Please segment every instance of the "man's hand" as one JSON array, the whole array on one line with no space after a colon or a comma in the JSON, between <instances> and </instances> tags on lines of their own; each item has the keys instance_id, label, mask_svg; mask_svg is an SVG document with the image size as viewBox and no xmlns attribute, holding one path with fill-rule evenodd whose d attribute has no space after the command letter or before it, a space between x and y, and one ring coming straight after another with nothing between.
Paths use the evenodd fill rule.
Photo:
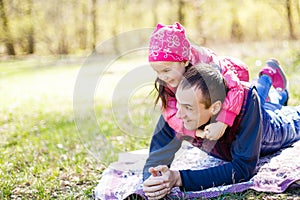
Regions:
<instances>
[{"instance_id":1,"label":"man's hand","mask_svg":"<svg viewBox=\"0 0 300 200\"><path fill-rule=\"evenodd\" d=\"M157 171L154 167L150 167L149 170L149 171L153 177L160 176L162 175L161 171Z\"/></svg>"},{"instance_id":2,"label":"man's hand","mask_svg":"<svg viewBox=\"0 0 300 200\"><path fill-rule=\"evenodd\" d=\"M176 186L180 186L182 185L179 171L175 171L171 170L165 165L159 165L161 166L153 167L149 168L149 172L152 174L148 179L144 181L143 188L145 194L148 198L149 200L162 198L171 192L171 189Z\"/></svg>"},{"instance_id":3,"label":"man's hand","mask_svg":"<svg viewBox=\"0 0 300 200\"><path fill-rule=\"evenodd\" d=\"M202 138L202 139L217 140L222 137L225 132L226 129L228 125L222 122L214 122L216 123L207 124L209 125L205 126L204 130L197 130L196 132L196 136Z\"/></svg>"}]
</instances>

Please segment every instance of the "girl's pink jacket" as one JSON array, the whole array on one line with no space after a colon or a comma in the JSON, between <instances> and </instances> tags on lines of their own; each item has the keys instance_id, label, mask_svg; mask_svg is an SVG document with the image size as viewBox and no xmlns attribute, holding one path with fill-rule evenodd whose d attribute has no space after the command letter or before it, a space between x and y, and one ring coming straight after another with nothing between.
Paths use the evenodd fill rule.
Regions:
<instances>
[{"instance_id":1,"label":"girl's pink jacket","mask_svg":"<svg viewBox=\"0 0 300 200\"><path fill-rule=\"evenodd\" d=\"M229 89L221 110L217 116L216 120L224 123L228 125L228 126L232 126L236 116L240 112L242 104L244 99L244 95L242 87L240 81L249 81L249 75L248 68L245 63L235 58L227 57L222 57L218 56L211 50L207 48L201 47L192 47L191 52L191 57L190 61L193 66L200 63L214 64L218 66L226 82ZM186 135L190 136L195 137L195 131L191 131L184 128L182 120L177 118L176 115L177 110L176 105L177 101L175 97L169 96L167 100L167 107L163 110L163 114L164 118L171 128L175 130L177 134L182 135ZM175 94L176 88L169 87Z\"/></svg>"}]
</instances>

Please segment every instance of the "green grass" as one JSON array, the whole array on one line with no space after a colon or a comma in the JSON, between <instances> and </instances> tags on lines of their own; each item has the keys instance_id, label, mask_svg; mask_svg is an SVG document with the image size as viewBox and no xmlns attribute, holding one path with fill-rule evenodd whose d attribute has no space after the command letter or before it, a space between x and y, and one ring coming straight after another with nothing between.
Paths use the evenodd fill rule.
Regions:
<instances>
[{"instance_id":1,"label":"green grass","mask_svg":"<svg viewBox=\"0 0 300 200\"><path fill-rule=\"evenodd\" d=\"M27 58L4 60L0 63L0 189L0 199L89 199L103 171L109 163L117 159L117 153L149 147L149 142L159 111L153 112L153 96L148 96L149 88L145 87L133 92L126 106L129 110L131 116L121 115L125 100L113 105L105 100L109 96L109 87L102 91L96 91L94 108L98 125L86 123L87 130L79 130L73 112L73 92L77 74L84 60L78 58L31 57ZM284 67L290 82L290 90L291 94L290 105L300 105L300 93L296 85L300 72L299 41L292 41L279 50L270 51L270 44L265 44L261 47L256 44L245 44L216 46L222 53L240 47L244 50L237 52L232 51L232 56L240 57L249 65L252 79L261 67L255 67L255 62L258 58L263 61L271 56L279 59ZM292 199L299 196L300 189L289 191L283 194L269 194L250 191L242 193L221 196L216 199ZM125 59L116 64L109 73L105 75L104 82L98 89L107 86L114 87L113 80L117 81L126 71L128 64L133 62ZM100 145L96 145L98 135L104 136L98 140L106 140ZM259 54L252 49L265 48ZM114 106L115 113L111 112ZM247 46L247 52L243 46ZM122 70L117 71L122 66Z\"/></svg>"},{"instance_id":2,"label":"green grass","mask_svg":"<svg viewBox=\"0 0 300 200\"><path fill-rule=\"evenodd\" d=\"M66 65L58 66L53 65L45 67L41 66L37 66L36 60L21 60L19 61L12 61L2 62L0 67L1 75L0 85L1 89L0 125L1 139L0 148L1 152L0 159L0 199L48 199L52 198L67 199L75 199L79 197L88 197L100 177L101 172L105 166L92 160L83 146L77 132L74 122L72 110L72 93L73 81L79 66Z\"/></svg>"}]
</instances>

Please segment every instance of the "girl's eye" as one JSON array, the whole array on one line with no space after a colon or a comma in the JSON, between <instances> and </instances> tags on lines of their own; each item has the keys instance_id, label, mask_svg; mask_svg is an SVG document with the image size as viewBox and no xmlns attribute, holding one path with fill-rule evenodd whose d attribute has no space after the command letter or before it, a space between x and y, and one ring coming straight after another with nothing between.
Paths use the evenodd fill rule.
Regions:
<instances>
[{"instance_id":1,"label":"girl's eye","mask_svg":"<svg viewBox=\"0 0 300 200\"><path fill-rule=\"evenodd\" d=\"M171 70L167 69L164 69L163 72L169 72Z\"/></svg>"}]
</instances>

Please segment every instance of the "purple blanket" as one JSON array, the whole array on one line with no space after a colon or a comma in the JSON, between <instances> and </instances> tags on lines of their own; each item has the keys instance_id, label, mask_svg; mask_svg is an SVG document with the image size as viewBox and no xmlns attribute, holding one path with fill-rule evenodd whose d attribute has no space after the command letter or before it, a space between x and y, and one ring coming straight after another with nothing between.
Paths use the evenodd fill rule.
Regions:
<instances>
[{"instance_id":1,"label":"purple blanket","mask_svg":"<svg viewBox=\"0 0 300 200\"><path fill-rule=\"evenodd\" d=\"M257 174L252 178L249 181L230 185L215 187L200 191L192 192L184 192L177 188L173 188L171 194L167 195L167 199L212 198L227 193L231 193L242 192L249 189L252 189L257 191L279 193L283 192L292 184L299 187L300 173L300 140L291 147L282 150L269 156L263 157L260 159L257 167ZM103 173L100 181L94 191L95 200L118 199L124 199L130 195L137 194L145 198L142 189L142 168L148 155L141 154L142 151L138 151L138 153L134 152L130 154L128 153L120 156L119 161L111 164ZM196 148L189 145L184 145L176 155L176 156L171 167L173 169L202 169L222 164L225 162L210 156ZM202 159L194 160L198 157Z\"/></svg>"}]
</instances>

